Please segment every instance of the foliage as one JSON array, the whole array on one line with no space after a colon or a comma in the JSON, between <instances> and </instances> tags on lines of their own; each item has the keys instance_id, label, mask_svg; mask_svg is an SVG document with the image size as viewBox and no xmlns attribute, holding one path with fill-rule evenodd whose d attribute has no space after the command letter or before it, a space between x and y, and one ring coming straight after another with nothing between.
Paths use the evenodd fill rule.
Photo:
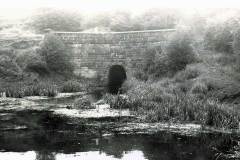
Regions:
<instances>
[{"instance_id":1,"label":"foliage","mask_svg":"<svg viewBox=\"0 0 240 160\"><path fill-rule=\"evenodd\" d=\"M130 87L125 95L117 95L113 96L108 94L103 97L109 103L112 108L128 108L141 117L143 121L148 122L192 122L199 123L205 125L221 128L237 128L240 121L240 117L238 113L236 106L227 104L221 104L215 99L209 98L207 94L211 88L209 83L206 81L201 81L199 80L191 84L186 84L188 88L190 88L188 92L183 92L179 86L174 83L176 81L173 79L163 79L156 82L151 82L135 81L136 83ZM193 82L190 80L178 84L183 84L187 82Z\"/></svg>"},{"instance_id":2,"label":"foliage","mask_svg":"<svg viewBox=\"0 0 240 160\"><path fill-rule=\"evenodd\" d=\"M191 93L195 94L199 94L206 95L208 91L208 86L203 82L205 81L200 81L202 82L199 81L195 83L194 83L191 89Z\"/></svg>"},{"instance_id":3,"label":"foliage","mask_svg":"<svg viewBox=\"0 0 240 160\"><path fill-rule=\"evenodd\" d=\"M196 62L197 60L194 50L192 46L192 40L189 35L184 32L179 32L175 34L174 34L169 41L169 42L166 47L166 51L162 49L162 47L161 46L157 46L150 48L147 49L144 53L146 56L143 61L142 64L137 67L137 69L134 74L134 77L140 80L146 81L150 79L155 80L164 77L172 76L177 72L184 69L189 64Z\"/></svg>"},{"instance_id":4,"label":"foliage","mask_svg":"<svg viewBox=\"0 0 240 160\"><path fill-rule=\"evenodd\" d=\"M238 22L234 20L230 19L222 23L216 24L209 27L208 27L204 37L205 47L205 48L213 50L220 52L231 53L233 53L232 43L233 43L234 36L234 32L238 27Z\"/></svg>"},{"instance_id":5,"label":"foliage","mask_svg":"<svg viewBox=\"0 0 240 160\"><path fill-rule=\"evenodd\" d=\"M33 49L29 49L18 55L16 61L17 63L24 71L37 73L42 76L49 73L48 68L46 63L40 55L35 52L37 51Z\"/></svg>"},{"instance_id":6,"label":"foliage","mask_svg":"<svg viewBox=\"0 0 240 160\"><path fill-rule=\"evenodd\" d=\"M71 50L70 50L65 46L63 42L54 35L52 34L48 34L50 35L46 35L42 44L38 52L46 63L50 71L61 74L67 75L72 74L74 66L73 65L70 60L71 58Z\"/></svg>"},{"instance_id":7,"label":"foliage","mask_svg":"<svg viewBox=\"0 0 240 160\"><path fill-rule=\"evenodd\" d=\"M106 102L107 103L110 105L110 108L120 109L129 108L129 102L128 97L127 97L123 95L119 95L105 94L103 98Z\"/></svg>"},{"instance_id":8,"label":"foliage","mask_svg":"<svg viewBox=\"0 0 240 160\"><path fill-rule=\"evenodd\" d=\"M235 32L234 36L233 45L233 50L236 56L235 59L236 57L236 64L238 71L240 68L240 46L239 48L240 44L240 29L237 29Z\"/></svg>"},{"instance_id":9,"label":"foliage","mask_svg":"<svg viewBox=\"0 0 240 160\"><path fill-rule=\"evenodd\" d=\"M5 88L6 96L8 97L21 98L27 96L45 96L52 97L56 96L58 92L57 87L56 85L49 82L39 82L41 83L36 82L32 84L25 84L21 82L17 82L19 83L11 84Z\"/></svg>"},{"instance_id":10,"label":"foliage","mask_svg":"<svg viewBox=\"0 0 240 160\"><path fill-rule=\"evenodd\" d=\"M137 70L135 70L133 74L135 78L139 80L146 81L149 79L153 79L165 76L168 71L167 68L166 58L161 56L162 52L162 50L161 46L155 46L147 48L147 50L142 53L144 56L142 63L137 65Z\"/></svg>"},{"instance_id":11,"label":"foliage","mask_svg":"<svg viewBox=\"0 0 240 160\"><path fill-rule=\"evenodd\" d=\"M204 72L207 71L204 69L206 69L202 64L198 64L190 65L192 64L188 65L187 65L185 69L186 70L184 70L177 72L175 76L174 77L175 81L178 82L183 82L189 80L194 79L196 78Z\"/></svg>"},{"instance_id":12,"label":"foliage","mask_svg":"<svg viewBox=\"0 0 240 160\"><path fill-rule=\"evenodd\" d=\"M79 98L74 101L74 103L73 107L77 109L93 109L96 107L92 105L91 102L90 98L88 96L84 96L80 98Z\"/></svg>"},{"instance_id":13,"label":"foliage","mask_svg":"<svg viewBox=\"0 0 240 160\"><path fill-rule=\"evenodd\" d=\"M21 77L22 73L22 70L18 65L15 60L16 59L13 59L7 55L0 55L0 77L3 78L9 78L11 79Z\"/></svg>"},{"instance_id":14,"label":"foliage","mask_svg":"<svg viewBox=\"0 0 240 160\"><path fill-rule=\"evenodd\" d=\"M81 16L75 14L71 12L67 12L58 10L51 10L47 9L49 10L40 10L38 13L38 14L31 18L30 22L28 22L28 26L34 30L40 33L45 33L43 32L47 29L51 29L55 31L81 31Z\"/></svg>"},{"instance_id":15,"label":"foliage","mask_svg":"<svg viewBox=\"0 0 240 160\"><path fill-rule=\"evenodd\" d=\"M176 72L185 68L187 64L188 64L192 63L196 61L196 58L194 52L192 45L191 47L192 40L190 37L190 35L183 32L178 32L171 38L168 45L166 49L169 69L172 73L176 73Z\"/></svg>"},{"instance_id":16,"label":"foliage","mask_svg":"<svg viewBox=\"0 0 240 160\"><path fill-rule=\"evenodd\" d=\"M82 83L79 82L75 80L68 80L66 83L65 81L62 87L61 91L65 93L72 92L79 92L84 90L85 89Z\"/></svg>"}]
</instances>

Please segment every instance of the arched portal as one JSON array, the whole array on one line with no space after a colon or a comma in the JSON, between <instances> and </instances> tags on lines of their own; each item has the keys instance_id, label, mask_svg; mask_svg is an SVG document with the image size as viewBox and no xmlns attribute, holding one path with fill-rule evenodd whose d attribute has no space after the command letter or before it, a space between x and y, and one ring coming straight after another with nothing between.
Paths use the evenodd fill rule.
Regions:
<instances>
[{"instance_id":1,"label":"arched portal","mask_svg":"<svg viewBox=\"0 0 240 160\"><path fill-rule=\"evenodd\" d=\"M117 94L123 83L126 79L127 77L125 69L120 65L114 65L109 69L108 78L108 92L112 94Z\"/></svg>"}]
</instances>

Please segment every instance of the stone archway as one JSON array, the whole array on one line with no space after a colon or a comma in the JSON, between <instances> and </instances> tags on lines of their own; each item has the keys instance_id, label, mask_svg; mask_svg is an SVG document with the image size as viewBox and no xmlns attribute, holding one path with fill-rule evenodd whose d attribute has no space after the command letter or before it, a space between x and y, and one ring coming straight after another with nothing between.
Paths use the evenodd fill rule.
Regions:
<instances>
[{"instance_id":1,"label":"stone archway","mask_svg":"<svg viewBox=\"0 0 240 160\"><path fill-rule=\"evenodd\" d=\"M114 65L110 67L108 74L108 92L112 94L117 94L123 83L127 78L126 72L123 66L119 65Z\"/></svg>"}]
</instances>

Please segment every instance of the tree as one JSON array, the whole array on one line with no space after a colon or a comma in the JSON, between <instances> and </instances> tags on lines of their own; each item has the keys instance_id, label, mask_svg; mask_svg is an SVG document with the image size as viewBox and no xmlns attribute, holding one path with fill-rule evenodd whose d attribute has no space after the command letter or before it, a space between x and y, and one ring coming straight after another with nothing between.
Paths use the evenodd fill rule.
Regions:
<instances>
[{"instance_id":1,"label":"tree","mask_svg":"<svg viewBox=\"0 0 240 160\"><path fill-rule=\"evenodd\" d=\"M68 12L61 11L57 10L46 10L48 11L43 10L45 11L40 11L41 13L32 17L29 23L28 24L32 29L40 33L44 33L45 30L50 28L51 29L57 31L81 31L81 16Z\"/></svg>"},{"instance_id":2,"label":"tree","mask_svg":"<svg viewBox=\"0 0 240 160\"><path fill-rule=\"evenodd\" d=\"M168 65L171 72L174 73L185 68L187 64L193 63L196 60L193 49L191 45L192 40L188 34L184 33L178 33L174 34L169 43L166 49L167 51L167 55Z\"/></svg>"},{"instance_id":3,"label":"tree","mask_svg":"<svg viewBox=\"0 0 240 160\"><path fill-rule=\"evenodd\" d=\"M42 44L38 52L46 63L49 70L57 73L64 74L71 74L73 71L74 67L72 63L71 62L71 50L65 46L63 42L56 36L52 34L47 34L49 35L46 35Z\"/></svg>"}]
</instances>

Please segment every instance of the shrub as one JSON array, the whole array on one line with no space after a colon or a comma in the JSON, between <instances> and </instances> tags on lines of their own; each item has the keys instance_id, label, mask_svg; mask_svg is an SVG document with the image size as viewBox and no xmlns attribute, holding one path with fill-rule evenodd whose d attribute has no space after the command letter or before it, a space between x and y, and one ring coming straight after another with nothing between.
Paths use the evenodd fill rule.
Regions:
<instances>
[{"instance_id":1,"label":"shrub","mask_svg":"<svg viewBox=\"0 0 240 160\"><path fill-rule=\"evenodd\" d=\"M44 75L48 73L48 68L46 63L40 55L36 53L36 50L32 49L30 49L19 55L18 56L16 60L17 62L21 67L24 71L32 72L37 73L40 75Z\"/></svg>"},{"instance_id":2,"label":"shrub","mask_svg":"<svg viewBox=\"0 0 240 160\"><path fill-rule=\"evenodd\" d=\"M107 103L110 105L110 108L121 109L125 108L129 108L130 107L129 104L130 104L127 96L125 95L119 95L105 94L103 98L106 102Z\"/></svg>"},{"instance_id":3,"label":"shrub","mask_svg":"<svg viewBox=\"0 0 240 160\"><path fill-rule=\"evenodd\" d=\"M233 42L233 50L235 54L239 55L240 53L240 45L239 47L240 43L240 29L237 29L235 32Z\"/></svg>"},{"instance_id":4,"label":"shrub","mask_svg":"<svg viewBox=\"0 0 240 160\"><path fill-rule=\"evenodd\" d=\"M94 106L93 106L89 97L88 96L84 96L80 98L79 98L74 101L74 106L73 104L74 108L79 109L93 109L96 107Z\"/></svg>"},{"instance_id":5,"label":"shrub","mask_svg":"<svg viewBox=\"0 0 240 160\"><path fill-rule=\"evenodd\" d=\"M231 44L233 40L233 35L230 29L226 25L222 24L214 26L213 26L209 28L208 29L206 33L204 38L205 46L206 48L217 51L221 52L232 53L232 48Z\"/></svg>"},{"instance_id":6,"label":"shrub","mask_svg":"<svg viewBox=\"0 0 240 160\"><path fill-rule=\"evenodd\" d=\"M140 65L137 66L137 68L133 74L135 78L139 80L146 81L150 79L152 79L154 80L164 76L168 73L168 66L166 58L162 55L163 53L161 46L155 46L148 48L145 52L144 50L143 56L144 56L143 60Z\"/></svg>"},{"instance_id":7,"label":"shrub","mask_svg":"<svg viewBox=\"0 0 240 160\"><path fill-rule=\"evenodd\" d=\"M238 70L240 67L240 46L239 48L240 44L240 29L237 29L235 32L234 36L233 45L233 50L236 56L237 68Z\"/></svg>"},{"instance_id":8,"label":"shrub","mask_svg":"<svg viewBox=\"0 0 240 160\"><path fill-rule=\"evenodd\" d=\"M36 15L33 17L31 17L30 21L28 24L29 27L40 33L44 33L45 29L49 29L49 28L56 31L80 31L81 29L81 23L80 25L81 20L81 16L68 12L66 12L58 10L51 10L47 9L49 10L39 10L39 12L37 12L41 14Z\"/></svg>"},{"instance_id":9,"label":"shrub","mask_svg":"<svg viewBox=\"0 0 240 160\"><path fill-rule=\"evenodd\" d=\"M187 65L185 70L181 71L178 72L174 77L175 81L178 82L184 82L184 81L197 78L201 73L202 75L202 73L205 68L204 68L199 64L195 64L193 65Z\"/></svg>"},{"instance_id":10,"label":"shrub","mask_svg":"<svg viewBox=\"0 0 240 160\"><path fill-rule=\"evenodd\" d=\"M0 77L3 78L8 78L12 80L16 80L16 78L18 78L22 76L22 70L18 65L15 60L10 57L6 55L0 55Z\"/></svg>"},{"instance_id":11,"label":"shrub","mask_svg":"<svg viewBox=\"0 0 240 160\"><path fill-rule=\"evenodd\" d=\"M238 20L234 19L229 19L221 23L218 23L207 28L207 30L204 37L205 47L219 52L232 53L234 52L233 46L232 46L234 42L233 42L236 37L237 39L235 31L239 26Z\"/></svg>"},{"instance_id":12,"label":"shrub","mask_svg":"<svg viewBox=\"0 0 240 160\"><path fill-rule=\"evenodd\" d=\"M46 35L42 44L39 50L38 49L39 54L43 57L43 59L46 63L48 68L52 71L57 73L65 75L69 75L72 74L74 65L71 62L71 52L58 37L52 34L47 34L49 35Z\"/></svg>"},{"instance_id":13,"label":"shrub","mask_svg":"<svg viewBox=\"0 0 240 160\"><path fill-rule=\"evenodd\" d=\"M170 40L169 44L168 44L166 49L167 53L168 67L171 72L174 73L185 68L187 64L189 64L195 62L196 58L192 47L191 45L192 41L189 34L184 33L176 33Z\"/></svg>"},{"instance_id":14,"label":"shrub","mask_svg":"<svg viewBox=\"0 0 240 160\"><path fill-rule=\"evenodd\" d=\"M84 90L85 89L82 83L72 80L68 80L67 82L64 82L63 86L61 90L61 91L66 93L71 92L79 92Z\"/></svg>"},{"instance_id":15,"label":"shrub","mask_svg":"<svg viewBox=\"0 0 240 160\"><path fill-rule=\"evenodd\" d=\"M208 91L208 87L203 81L199 82L201 81L196 81L198 82L194 83L191 89L191 93L196 94L203 94L203 95L207 94Z\"/></svg>"}]
</instances>

